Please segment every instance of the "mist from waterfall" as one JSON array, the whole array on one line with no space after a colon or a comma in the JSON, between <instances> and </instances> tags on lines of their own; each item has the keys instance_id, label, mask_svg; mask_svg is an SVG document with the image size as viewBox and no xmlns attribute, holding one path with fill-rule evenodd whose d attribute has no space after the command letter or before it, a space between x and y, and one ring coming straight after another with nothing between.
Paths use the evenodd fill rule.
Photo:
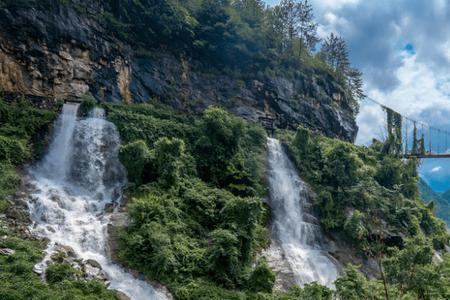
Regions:
<instances>
[{"instance_id":1,"label":"mist from waterfall","mask_svg":"<svg viewBox=\"0 0 450 300\"><path fill-rule=\"evenodd\" d=\"M271 205L273 217L273 234L293 274L296 283L301 286L308 283L315 282L331 287L338 276L338 268L323 248L323 235L316 218L307 212L308 200L308 188L298 175L295 167L289 159L282 146L278 140L269 138L268 145L269 181L270 187Z\"/></svg>"},{"instance_id":2,"label":"mist from waterfall","mask_svg":"<svg viewBox=\"0 0 450 300\"><path fill-rule=\"evenodd\" d=\"M146 282L135 278L120 267L112 262L107 253L107 225L109 221L108 216L104 212L106 204L121 202L121 190L126 181L125 173L117 154L120 143L119 135L115 126L104 119L104 110L95 108L87 119L77 119L78 104L64 104L62 113L56 123L54 136L47 154L40 163L29 170L30 180L29 184L33 189L29 204L30 213L33 221L30 227L31 231L38 236L47 238L49 242L44 260L34 268L44 272L56 247L62 245L71 247L80 258L84 260L92 259L100 264L110 283L109 288L119 290L134 300L167 299L164 295L158 292Z\"/></svg>"}]
</instances>

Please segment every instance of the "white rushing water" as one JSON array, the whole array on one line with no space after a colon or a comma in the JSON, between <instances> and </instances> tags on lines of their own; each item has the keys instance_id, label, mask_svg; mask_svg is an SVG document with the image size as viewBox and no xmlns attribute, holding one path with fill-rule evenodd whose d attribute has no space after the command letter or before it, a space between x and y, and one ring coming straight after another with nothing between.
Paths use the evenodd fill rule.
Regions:
<instances>
[{"instance_id":1,"label":"white rushing water","mask_svg":"<svg viewBox=\"0 0 450 300\"><path fill-rule=\"evenodd\" d=\"M307 283L315 282L331 287L338 276L338 269L336 265L323 249L323 237L320 226L317 223L316 219L311 215L305 209L308 204L308 190L306 184L300 179L294 166L284 151L282 145L278 140L270 138L268 144L269 179L271 196L271 204L273 216L273 233L278 242L294 276L296 283L302 286Z\"/></svg>"},{"instance_id":2,"label":"white rushing water","mask_svg":"<svg viewBox=\"0 0 450 300\"><path fill-rule=\"evenodd\" d=\"M80 258L86 260L90 259L98 261L110 282L109 288L121 291L134 300L167 299L164 295L158 292L146 282L135 278L117 265L112 263L106 252L107 244L106 227L109 221L104 212L106 204L117 202L121 200L121 190L126 180L123 169L118 159L117 152L120 142L118 132L113 124L104 120L104 111L100 109L94 109L89 118L83 120L77 119L78 104L65 104L61 115L57 122L53 139L48 153L40 164L30 170L30 185L35 188L30 198L29 207L32 219L31 231L35 234L49 239L49 245L46 251L47 255L43 261L34 268L44 271L57 244L71 247Z\"/></svg>"}]
</instances>

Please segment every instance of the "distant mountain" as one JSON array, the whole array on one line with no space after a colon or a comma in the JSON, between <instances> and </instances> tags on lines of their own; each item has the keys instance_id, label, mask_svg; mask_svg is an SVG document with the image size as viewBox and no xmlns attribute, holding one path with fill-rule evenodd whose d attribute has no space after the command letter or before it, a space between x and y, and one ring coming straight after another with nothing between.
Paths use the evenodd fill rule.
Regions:
<instances>
[{"instance_id":1,"label":"distant mountain","mask_svg":"<svg viewBox=\"0 0 450 300\"><path fill-rule=\"evenodd\" d=\"M434 191L423 179L419 179L419 186L420 196L423 201L427 203L431 201L435 202L435 207L436 215L447 223L448 226L450 226L450 190L443 193L439 193Z\"/></svg>"}]
</instances>

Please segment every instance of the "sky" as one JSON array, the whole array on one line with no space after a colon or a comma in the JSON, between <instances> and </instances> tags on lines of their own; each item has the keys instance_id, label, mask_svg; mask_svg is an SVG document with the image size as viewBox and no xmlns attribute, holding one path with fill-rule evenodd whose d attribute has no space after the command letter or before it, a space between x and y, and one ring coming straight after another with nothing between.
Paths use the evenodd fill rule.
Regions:
<instances>
[{"instance_id":1,"label":"sky","mask_svg":"<svg viewBox=\"0 0 450 300\"><path fill-rule=\"evenodd\" d=\"M348 44L352 64L363 72L366 94L384 104L405 115L443 129L450 130L450 1L446 0L310 0L315 12L316 19L320 25L318 32L321 37L326 37L331 31L344 37ZM356 120L360 128L356 144L368 145L374 138L382 138L385 134L385 114L380 108L366 101L361 104L361 111ZM420 170L422 177L437 191L450 190L450 159L428 159L423 161ZM273 5L279 2L274 0L267 0L268 4ZM441 137L441 148L444 143ZM436 136L433 141L438 142Z\"/></svg>"}]
</instances>

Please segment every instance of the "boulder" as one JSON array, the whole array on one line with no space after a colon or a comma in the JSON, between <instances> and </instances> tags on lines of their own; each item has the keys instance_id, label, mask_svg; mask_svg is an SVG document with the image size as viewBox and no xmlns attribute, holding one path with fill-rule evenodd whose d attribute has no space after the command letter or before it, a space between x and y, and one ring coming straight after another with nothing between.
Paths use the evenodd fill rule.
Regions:
<instances>
[{"instance_id":1,"label":"boulder","mask_svg":"<svg viewBox=\"0 0 450 300\"><path fill-rule=\"evenodd\" d=\"M15 250L7 248L0 248L0 255L10 256L14 254L15 252Z\"/></svg>"}]
</instances>

